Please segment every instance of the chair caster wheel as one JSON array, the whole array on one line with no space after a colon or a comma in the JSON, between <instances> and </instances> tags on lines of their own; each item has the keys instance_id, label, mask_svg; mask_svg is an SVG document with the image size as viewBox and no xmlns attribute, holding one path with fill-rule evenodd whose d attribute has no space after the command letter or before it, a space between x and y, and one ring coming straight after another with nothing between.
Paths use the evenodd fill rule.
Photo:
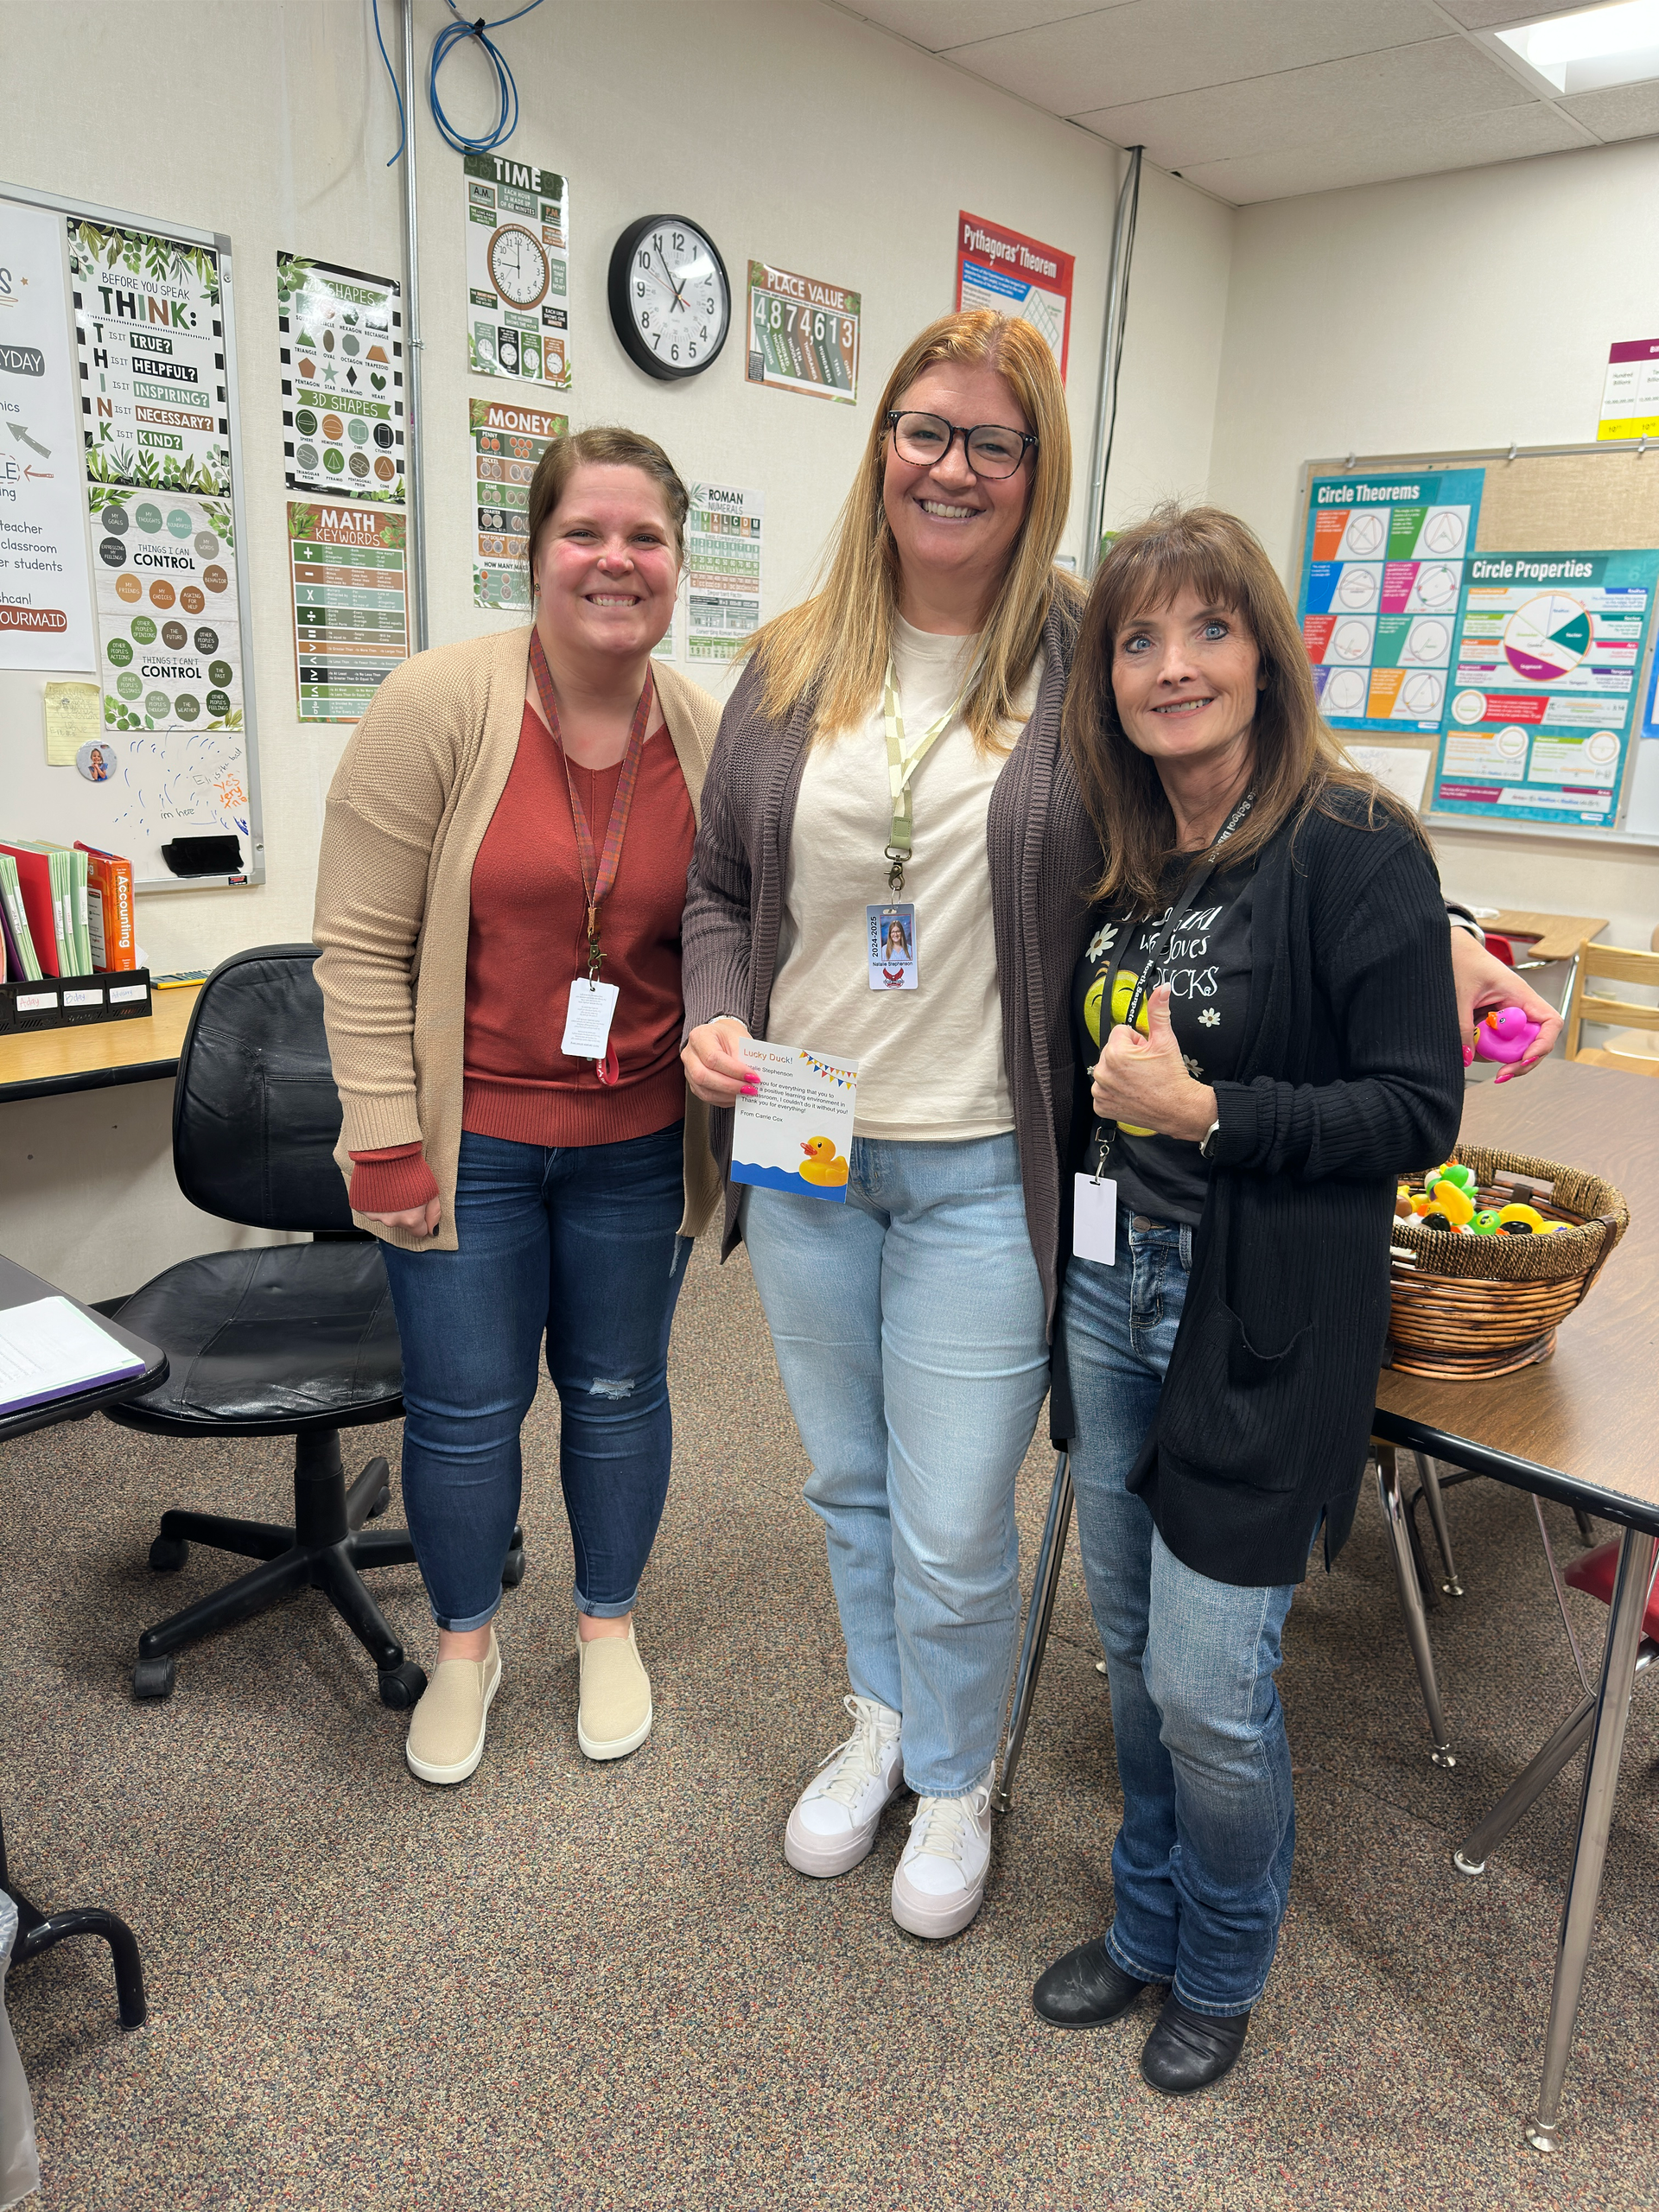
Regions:
<instances>
[{"instance_id":1,"label":"chair caster wheel","mask_svg":"<svg viewBox=\"0 0 1659 2212\"><path fill-rule=\"evenodd\" d=\"M149 1564L153 1571L169 1573L175 1572L184 1567L188 1554L188 1542L185 1539L159 1536L153 1541L149 1551Z\"/></svg>"},{"instance_id":2,"label":"chair caster wheel","mask_svg":"<svg viewBox=\"0 0 1659 2212\"><path fill-rule=\"evenodd\" d=\"M134 1698L143 1700L157 1700L168 1698L175 1688L176 1678L176 1659L170 1655L160 1658L139 1660L131 1676Z\"/></svg>"},{"instance_id":3,"label":"chair caster wheel","mask_svg":"<svg viewBox=\"0 0 1659 2212\"><path fill-rule=\"evenodd\" d=\"M391 1500L390 1487L382 1490L368 1509L367 1518L372 1520L384 1515L388 1509Z\"/></svg>"},{"instance_id":4,"label":"chair caster wheel","mask_svg":"<svg viewBox=\"0 0 1659 2212\"><path fill-rule=\"evenodd\" d=\"M395 1669L381 1670L378 1675L379 1694L383 1704L392 1710L410 1710L417 1703L427 1685L427 1677L423 1669L416 1662L405 1661Z\"/></svg>"},{"instance_id":5,"label":"chair caster wheel","mask_svg":"<svg viewBox=\"0 0 1659 2212\"><path fill-rule=\"evenodd\" d=\"M525 1571L525 1556L524 1548L521 1545L509 1550L504 1561L501 1579L504 1588L514 1588L521 1583Z\"/></svg>"}]
</instances>

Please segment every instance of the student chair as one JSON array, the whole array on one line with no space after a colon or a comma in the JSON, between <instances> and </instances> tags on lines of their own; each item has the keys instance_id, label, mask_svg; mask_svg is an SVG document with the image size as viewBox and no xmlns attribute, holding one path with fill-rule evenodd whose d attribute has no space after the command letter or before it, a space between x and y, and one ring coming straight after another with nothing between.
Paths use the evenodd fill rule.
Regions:
<instances>
[{"instance_id":1,"label":"student chair","mask_svg":"<svg viewBox=\"0 0 1659 2212\"><path fill-rule=\"evenodd\" d=\"M1659 1006L1607 996L1586 987L1594 979L1659 988L1659 950L1643 951L1604 946L1588 939L1580 945L1573 988L1566 1014L1565 1058L1630 1072L1659 1075L1659 1054L1651 1050L1659 1029ZM1600 1048L1581 1045L1582 1025L1586 1023L1619 1027Z\"/></svg>"},{"instance_id":2,"label":"student chair","mask_svg":"<svg viewBox=\"0 0 1659 2212\"><path fill-rule=\"evenodd\" d=\"M225 960L203 985L181 1049L174 1103L174 1164L181 1192L200 1210L250 1227L308 1234L310 1242L204 1254L168 1268L119 1306L121 1321L168 1351L170 1372L156 1389L109 1410L119 1425L159 1436L200 1438L293 1437L295 1520L291 1527L176 1509L164 1512L149 1560L159 1573L180 1570L193 1541L258 1560L261 1564L141 1635L132 1688L139 1699L165 1699L175 1686L176 1651L308 1586L324 1592L375 1661L382 1702L396 1709L413 1707L427 1677L405 1655L362 1580L362 1569L414 1562L408 1530L366 1529L391 1501L388 1460L376 1455L346 1486L340 1431L401 1416L401 1354L390 1291L377 1240L354 1227L334 1151L342 1123L314 970L317 948L307 943L246 950ZM524 1573L522 1531L516 1528L502 1580L511 1587Z\"/></svg>"}]
</instances>

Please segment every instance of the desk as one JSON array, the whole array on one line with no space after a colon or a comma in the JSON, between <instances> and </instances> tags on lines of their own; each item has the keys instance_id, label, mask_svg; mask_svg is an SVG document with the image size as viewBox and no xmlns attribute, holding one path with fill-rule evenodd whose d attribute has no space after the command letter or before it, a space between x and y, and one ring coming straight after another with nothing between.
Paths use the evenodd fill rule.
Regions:
<instances>
[{"instance_id":1,"label":"desk","mask_svg":"<svg viewBox=\"0 0 1659 2212\"><path fill-rule=\"evenodd\" d=\"M0 1102L173 1077L176 1073L183 1039L201 986L173 986L153 992L153 1013L147 1017L91 1023L0 1036Z\"/></svg>"},{"instance_id":2,"label":"desk","mask_svg":"<svg viewBox=\"0 0 1659 2212\"><path fill-rule=\"evenodd\" d=\"M1653 1441L1659 1394L1659 1119L1653 1091L1643 1077L1552 1059L1541 1063L1518 1085L1471 1087L1465 1095L1464 1139L1595 1168L1625 1194L1631 1225L1583 1305L1562 1324L1553 1358L1500 1380L1447 1384L1388 1371L1380 1378L1375 1425L1379 1438L1611 1519L1624 1530L1563 1918L1537 2108L1525 2133L1541 2151L1557 2146L1565 2070L1592 1936L1648 1587L1659 1554L1659 1461Z\"/></svg>"},{"instance_id":3,"label":"desk","mask_svg":"<svg viewBox=\"0 0 1659 2212\"><path fill-rule=\"evenodd\" d=\"M115 1967L121 2023L127 2029L140 2026L147 2016L141 1965L136 1940L124 1921L102 1907L73 1908L52 1915L42 1914L11 1882L7 1867L3 1829L0 1827L0 1885L18 1906L19 1922L12 1962L22 1963L73 1935L97 1935L110 1942ZM168 1361L162 1351L83 1306L100 1327L146 1362L142 1374L0 1417L0 1441L67 1419L78 1419L151 1389L167 1376ZM0 1255L0 1310L57 1294L55 1287Z\"/></svg>"},{"instance_id":4,"label":"desk","mask_svg":"<svg viewBox=\"0 0 1659 2212\"><path fill-rule=\"evenodd\" d=\"M1608 925L1605 918L1571 916L1519 910L1502 910L1482 925L1486 929L1522 943L1529 956L1541 962L1570 961L1576 956L1581 940L1593 938Z\"/></svg>"}]
</instances>

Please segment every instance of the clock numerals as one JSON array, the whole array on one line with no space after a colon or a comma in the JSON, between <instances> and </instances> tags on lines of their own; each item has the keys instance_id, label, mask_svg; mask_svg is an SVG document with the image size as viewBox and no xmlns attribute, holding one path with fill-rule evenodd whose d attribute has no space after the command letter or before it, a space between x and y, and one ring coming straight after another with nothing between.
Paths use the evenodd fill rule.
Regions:
<instances>
[{"instance_id":1,"label":"clock numerals","mask_svg":"<svg viewBox=\"0 0 1659 2212\"><path fill-rule=\"evenodd\" d=\"M612 259L608 296L613 324L624 347L641 367L665 379L691 376L708 367L717 356L729 332L731 312L728 281L718 250L693 224L674 218L658 218L639 224L619 238Z\"/></svg>"}]
</instances>

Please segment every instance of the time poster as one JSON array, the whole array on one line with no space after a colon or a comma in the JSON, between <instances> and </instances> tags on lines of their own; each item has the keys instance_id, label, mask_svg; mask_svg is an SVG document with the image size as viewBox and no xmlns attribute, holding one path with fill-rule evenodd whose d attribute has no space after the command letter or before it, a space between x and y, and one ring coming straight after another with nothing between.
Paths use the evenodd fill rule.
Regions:
<instances>
[{"instance_id":1,"label":"time poster","mask_svg":"<svg viewBox=\"0 0 1659 2212\"><path fill-rule=\"evenodd\" d=\"M571 387L568 327L569 183L565 176L494 152L463 157L467 206L467 343L469 367L476 374L512 378L563 391Z\"/></svg>"}]
</instances>

